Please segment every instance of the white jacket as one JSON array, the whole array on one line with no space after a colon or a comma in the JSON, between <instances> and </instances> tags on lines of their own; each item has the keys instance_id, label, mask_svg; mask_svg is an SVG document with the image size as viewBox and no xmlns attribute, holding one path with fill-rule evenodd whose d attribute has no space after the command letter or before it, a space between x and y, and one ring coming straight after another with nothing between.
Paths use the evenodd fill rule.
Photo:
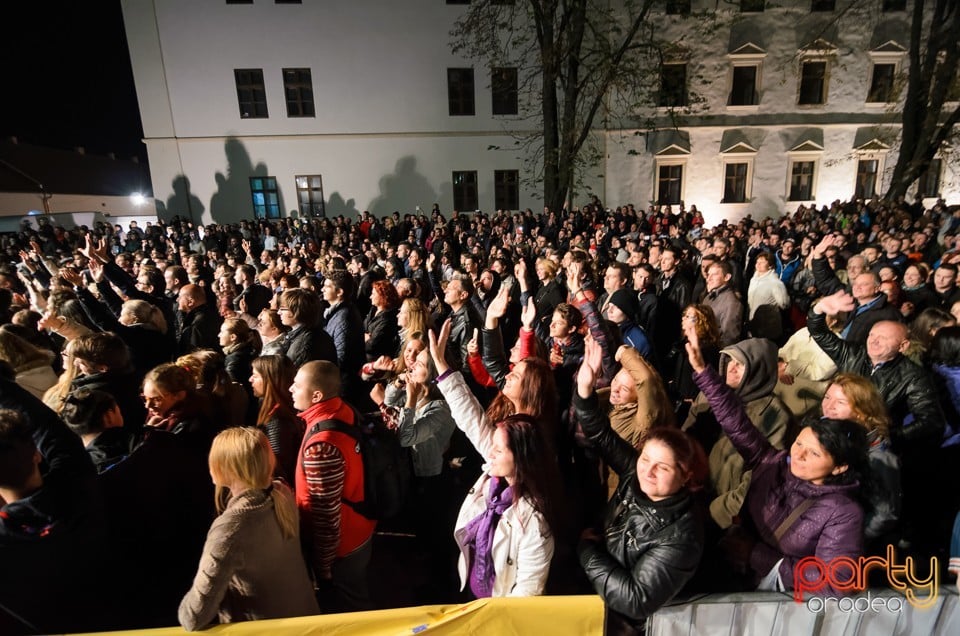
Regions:
<instances>
[{"instance_id":1,"label":"white jacket","mask_svg":"<svg viewBox=\"0 0 960 636\"><path fill-rule=\"evenodd\" d=\"M544 517L525 499L518 499L503 514L495 531L492 552L495 576L492 596L531 596L543 594L554 549L554 540ZM489 422L482 408L467 386L461 374L457 372L443 379L438 385L446 400L457 426L462 430L485 459L490 456L495 426ZM458 567L463 590L467 585L469 576L465 540L466 525L486 510L490 475L485 471L471 489L460 510L453 534L461 552Z\"/></svg>"}]
</instances>

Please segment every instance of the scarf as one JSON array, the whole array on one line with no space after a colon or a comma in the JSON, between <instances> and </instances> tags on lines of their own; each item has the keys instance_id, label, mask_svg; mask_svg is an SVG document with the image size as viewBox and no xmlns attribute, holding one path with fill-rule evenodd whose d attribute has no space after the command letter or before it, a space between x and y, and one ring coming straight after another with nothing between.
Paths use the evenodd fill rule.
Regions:
<instances>
[{"instance_id":1,"label":"scarf","mask_svg":"<svg viewBox=\"0 0 960 636\"><path fill-rule=\"evenodd\" d=\"M493 559L492 548L495 532L502 515L513 503L513 490L503 478L493 477L490 481L486 510L466 525L466 543L470 548L471 561L469 569L470 589L477 598L491 598L496 576Z\"/></svg>"}]
</instances>

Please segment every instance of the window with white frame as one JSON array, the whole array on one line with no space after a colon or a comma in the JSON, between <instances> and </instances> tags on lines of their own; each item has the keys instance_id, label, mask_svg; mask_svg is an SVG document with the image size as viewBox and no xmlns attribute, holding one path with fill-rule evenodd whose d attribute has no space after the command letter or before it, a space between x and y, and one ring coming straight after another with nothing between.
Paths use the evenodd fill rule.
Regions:
<instances>
[{"instance_id":1,"label":"window with white frame","mask_svg":"<svg viewBox=\"0 0 960 636\"><path fill-rule=\"evenodd\" d=\"M939 158L933 158L926 171L919 176L917 182L917 193L927 198L939 197L940 192L941 178L943 167L943 161Z\"/></svg>"},{"instance_id":2,"label":"window with white frame","mask_svg":"<svg viewBox=\"0 0 960 636\"><path fill-rule=\"evenodd\" d=\"M787 186L787 200L793 202L815 202L820 168L820 164L823 153L822 138L815 136L803 140L788 151Z\"/></svg>"},{"instance_id":3,"label":"window with white frame","mask_svg":"<svg viewBox=\"0 0 960 636\"><path fill-rule=\"evenodd\" d=\"M721 203L745 203L749 201L752 195L752 185L754 162L757 150L743 140L727 148L721 148L721 155L723 163L723 189Z\"/></svg>"},{"instance_id":4,"label":"window with white frame","mask_svg":"<svg viewBox=\"0 0 960 636\"><path fill-rule=\"evenodd\" d=\"M749 42L727 55L731 62L730 89L728 100L728 106L734 109L743 110L753 110L760 104L762 73L762 63L767 54L764 50Z\"/></svg>"},{"instance_id":5,"label":"window with white frame","mask_svg":"<svg viewBox=\"0 0 960 636\"><path fill-rule=\"evenodd\" d=\"M828 60L807 58L801 61L800 68L798 105L824 105L827 100L829 81Z\"/></svg>"},{"instance_id":6,"label":"window with white frame","mask_svg":"<svg viewBox=\"0 0 960 636\"><path fill-rule=\"evenodd\" d=\"M656 163L656 186L655 199L659 205L677 205L684 199L685 177L687 162L685 157L658 159Z\"/></svg>"},{"instance_id":7,"label":"window with white frame","mask_svg":"<svg viewBox=\"0 0 960 636\"><path fill-rule=\"evenodd\" d=\"M866 104L886 104L896 101L897 95L897 84L902 62L906 54L906 49L897 43L890 41L869 53L872 63L870 79L866 100Z\"/></svg>"},{"instance_id":8,"label":"window with white frame","mask_svg":"<svg viewBox=\"0 0 960 636\"><path fill-rule=\"evenodd\" d=\"M879 177L882 170L883 156L878 153L862 153L858 158L856 180L854 192L854 198L868 200L878 195Z\"/></svg>"}]
</instances>

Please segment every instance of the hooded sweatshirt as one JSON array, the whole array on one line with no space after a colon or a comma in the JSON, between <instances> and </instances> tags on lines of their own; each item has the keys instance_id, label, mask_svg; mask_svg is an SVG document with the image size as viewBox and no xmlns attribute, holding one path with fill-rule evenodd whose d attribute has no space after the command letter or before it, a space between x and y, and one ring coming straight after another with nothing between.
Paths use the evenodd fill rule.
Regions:
<instances>
[{"instance_id":1,"label":"hooded sweatshirt","mask_svg":"<svg viewBox=\"0 0 960 636\"><path fill-rule=\"evenodd\" d=\"M784 449L792 415L785 405L773 392L777 382L778 349L772 341L762 338L750 338L720 350L720 376L725 378L727 367L732 359L744 365L741 381L735 392L744 404L747 415L755 427L760 430L772 445L779 450ZM743 459L725 435L721 435L710 451L709 456L710 483L716 497L710 502L710 513L716 523L722 528L729 527L739 512L750 483L750 471L745 470ZM704 413L709 407L702 392L697 398L691 412L691 417Z\"/></svg>"}]
</instances>

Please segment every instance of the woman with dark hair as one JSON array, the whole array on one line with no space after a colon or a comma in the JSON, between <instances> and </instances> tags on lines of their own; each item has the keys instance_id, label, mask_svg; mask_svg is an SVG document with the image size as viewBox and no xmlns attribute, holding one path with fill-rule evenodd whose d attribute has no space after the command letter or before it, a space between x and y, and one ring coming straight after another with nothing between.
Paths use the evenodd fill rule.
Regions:
<instances>
[{"instance_id":1,"label":"woman with dark hair","mask_svg":"<svg viewBox=\"0 0 960 636\"><path fill-rule=\"evenodd\" d=\"M112 396L102 391L89 389L79 389L66 397L60 416L71 431L81 438L85 448L98 473L103 473L127 457L131 452L134 440L129 433L123 430L123 417L116 402Z\"/></svg>"},{"instance_id":2,"label":"woman with dark hair","mask_svg":"<svg viewBox=\"0 0 960 636\"><path fill-rule=\"evenodd\" d=\"M252 361L259 355L262 347L260 335L257 331L251 329L247 322L239 318L227 318L222 324L218 336L220 345L224 353L224 365L227 373L231 380L241 385L252 398L252 392L249 381Z\"/></svg>"},{"instance_id":3,"label":"woman with dark hair","mask_svg":"<svg viewBox=\"0 0 960 636\"><path fill-rule=\"evenodd\" d=\"M804 427L789 450L777 451L750 421L738 396L703 359L697 334L693 331L686 346L695 381L705 395L721 428L744 459L745 468L753 471L750 485L741 512L743 524L738 531L726 535L722 546L734 567L742 569L760 589L781 590L793 589L795 576L810 581L814 568L796 569L804 557L816 557L826 563L841 557L856 561L862 554L864 514L858 499L861 478L867 471L867 435L863 426L850 420L818 419ZM848 567L838 566L836 580L848 580L852 574ZM826 594L843 593L828 584L823 590Z\"/></svg>"},{"instance_id":4,"label":"woman with dark hair","mask_svg":"<svg viewBox=\"0 0 960 636\"><path fill-rule=\"evenodd\" d=\"M289 327L283 324L278 311L269 308L261 311L258 316L257 323L257 330L261 337L262 346L261 349L261 355L283 355L285 350L284 336L289 331Z\"/></svg>"},{"instance_id":5,"label":"woman with dark hair","mask_svg":"<svg viewBox=\"0 0 960 636\"><path fill-rule=\"evenodd\" d=\"M388 280L380 280L372 283L371 290L371 309L364 321L365 339L365 350L367 362L371 362L382 356L396 356L399 348L399 342L398 309L400 305L400 299L396 289Z\"/></svg>"},{"instance_id":6,"label":"woman with dark hair","mask_svg":"<svg viewBox=\"0 0 960 636\"><path fill-rule=\"evenodd\" d=\"M956 325L957 321L954 316L947 311L938 307L928 307L918 314L910 324L909 333L910 341L907 350L903 353L917 364L923 365L926 356L932 341L937 332L943 327Z\"/></svg>"},{"instance_id":7,"label":"woman with dark hair","mask_svg":"<svg viewBox=\"0 0 960 636\"><path fill-rule=\"evenodd\" d=\"M296 414L290 392L296 370L291 361L281 354L256 358L252 364L252 372L249 380L254 396L260 399L260 406L256 421L257 427L263 430L276 457L277 477L283 478L288 484L293 484L294 471L304 427L303 422Z\"/></svg>"},{"instance_id":8,"label":"woman with dark hair","mask_svg":"<svg viewBox=\"0 0 960 636\"><path fill-rule=\"evenodd\" d=\"M250 409L252 392L248 393L240 384L233 381L227 373L224 356L220 353L212 350L199 350L179 357L175 363L190 372L195 379L196 390L210 401L213 413L218 417L218 428L226 428L232 426L245 426L253 415Z\"/></svg>"},{"instance_id":9,"label":"woman with dark hair","mask_svg":"<svg viewBox=\"0 0 960 636\"><path fill-rule=\"evenodd\" d=\"M436 381L456 423L487 462L485 470L468 494L460 510L454 532L461 554L459 565L461 584L477 597L541 595L544 590L555 545L554 535L559 531L558 497L554 492L560 482L556 458L542 419L544 405L553 395L531 396L526 389L532 385L542 389L551 373L548 365L538 366L527 361L519 362L507 377L503 392L513 402L514 414L494 423L485 414L460 373L451 370L443 355L451 327L449 320L444 323L439 336L430 331L430 352L439 375Z\"/></svg>"},{"instance_id":10,"label":"woman with dark hair","mask_svg":"<svg viewBox=\"0 0 960 636\"><path fill-rule=\"evenodd\" d=\"M588 529L580 540L580 562L592 586L603 599L606 607L605 634L642 634L645 619L673 598L693 576L699 564L704 545L703 517L692 494L702 487L707 475L707 461L703 450L695 440L676 428L664 426L649 428L635 448L614 432L600 408L593 387L601 373L602 349L594 340L587 339L584 359L577 377L577 392L573 399L576 414L588 441L620 477L619 485L607 508L602 536Z\"/></svg>"}]
</instances>

